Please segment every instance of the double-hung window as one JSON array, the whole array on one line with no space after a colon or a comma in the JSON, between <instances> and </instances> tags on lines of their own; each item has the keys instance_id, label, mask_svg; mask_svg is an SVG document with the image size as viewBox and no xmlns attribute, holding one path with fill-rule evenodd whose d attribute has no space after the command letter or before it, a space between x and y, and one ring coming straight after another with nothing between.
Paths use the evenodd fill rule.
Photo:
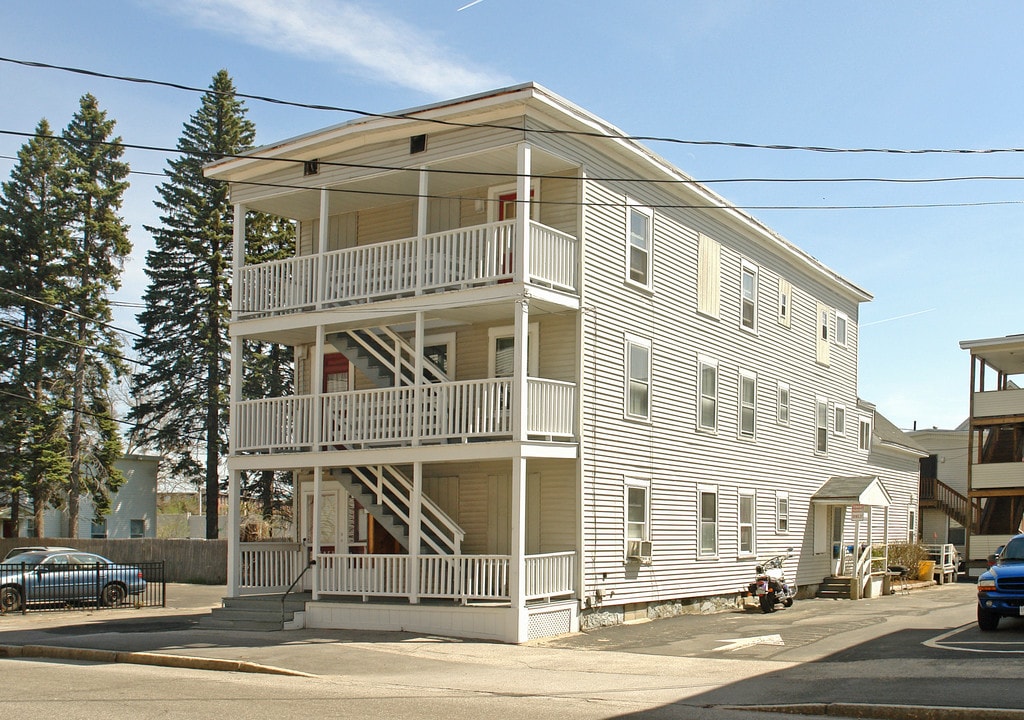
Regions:
<instances>
[{"instance_id":1,"label":"double-hung window","mask_svg":"<svg viewBox=\"0 0 1024 720\"><path fill-rule=\"evenodd\" d=\"M698 358L698 406L697 410L698 422L698 429L712 431L717 431L718 369L717 362L706 358Z\"/></svg>"},{"instance_id":2,"label":"double-hung window","mask_svg":"<svg viewBox=\"0 0 1024 720\"><path fill-rule=\"evenodd\" d=\"M757 296L758 274L757 267L744 261L741 270L741 328L757 332Z\"/></svg>"},{"instance_id":3,"label":"double-hung window","mask_svg":"<svg viewBox=\"0 0 1024 720\"><path fill-rule=\"evenodd\" d=\"M698 553L700 557L709 557L716 556L718 552L718 488L714 486L699 485L698 491L699 534L698 543Z\"/></svg>"},{"instance_id":4,"label":"double-hung window","mask_svg":"<svg viewBox=\"0 0 1024 720\"><path fill-rule=\"evenodd\" d=\"M780 425L788 426L790 419L790 386L786 383L779 382L777 389L777 420Z\"/></svg>"},{"instance_id":5,"label":"double-hung window","mask_svg":"<svg viewBox=\"0 0 1024 720\"><path fill-rule=\"evenodd\" d=\"M778 287L778 321L780 325L787 327L791 327L792 299L792 286L790 282L780 277Z\"/></svg>"},{"instance_id":6,"label":"double-hung window","mask_svg":"<svg viewBox=\"0 0 1024 720\"><path fill-rule=\"evenodd\" d=\"M625 506L624 511L625 533L624 554L627 558L630 554L630 544L650 540L650 481L626 477L624 489L624 498Z\"/></svg>"},{"instance_id":7,"label":"double-hung window","mask_svg":"<svg viewBox=\"0 0 1024 720\"><path fill-rule=\"evenodd\" d=\"M830 362L829 351L829 328L831 311L829 307L821 303L817 303L817 307L816 361L822 365L828 366Z\"/></svg>"},{"instance_id":8,"label":"double-hung window","mask_svg":"<svg viewBox=\"0 0 1024 720\"><path fill-rule=\"evenodd\" d=\"M626 416L633 418L650 419L651 373L651 344L649 340L633 337L627 337L626 344L627 385L626 390Z\"/></svg>"},{"instance_id":9,"label":"double-hung window","mask_svg":"<svg viewBox=\"0 0 1024 720\"><path fill-rule=\"evenodd\" d=\"M755 494L753 490L739 490L739 504L738 508L739 514L738 521L739 535L738 540L740 556L753 556L756 550L755 545L756 534L755 529Z\"/></svg>"},{"instance_id":10,"label":"double-hung window","mask_svg":"<svg viewBox=\"0 0 1024 720\"><path fill-rule=\"evenodd\" d=\"M841 347L846 347L848 341L847 337L848 333L848 317L844 312L837 311L834 337L833 339L835 344Z\"/></svg>"},{"instance_id":11,"label":"double-hung window","mask_svg":"<svg viewBox=\"0 0 1024 720\"><path fill-rule=\"evenodd\" d=\"M816 434L815 443L815 452L819 454L825 454L828 450L828 403L826 398L817 396L815 406L815 430Z\"/></svg>"},{"instance_id":12,"label":"double-hung window","mask_svg":"<svg viewBox=\"0 0 1024 720\"><path fill-rule=\"evenodd\" d=\"M836 404L833 411L833 431L836 436L845 436L846 432L846 409L844 405Z\"/></svg>"},{"instance_id":13,"label":"double-hung window","mask_svg":"<svg viewBox=\"0 0 1024 720\"><path fill-rule=\"evenodd\" d=\"M777 491L776 496L776 527L777 533L782 534L788 533L789 529L789 518L790 514L789 497L788 492L782 491Z\"/></svg>"},{"instance_id":14,"label":"double-hung window","mask_svg":"<svg viewBox=\"0 0 1024 720\"><path fill-rule=\"evenodd\" d=\"M653 211L649 208L628 204L627 209L627 233L628 237L627 254L627 278L630 282L647 288L651 288L653 229Z\"/></svg>"},{"instance_id":15,"label":"double-hung window","mask_svg":"<svg viewBox=\"0 0 1024 720\"><path fill-rule=\"evenodd\" d=\"M739 379L739 424L738 433L740 437L751 439L755 438L756 420L756 375L740 370Z\"/></svg>"},{"instance_id":16,"label":"double-hung window","mask_svg":"<svg viewBox=\"0 0 1024 720\"><path fill-rule=\"evenodd\" d=\"M859 424L859 449L862 451L870 451L872 442L871 422L869 419L861 417Z\"/></svg>"}]
</instances>

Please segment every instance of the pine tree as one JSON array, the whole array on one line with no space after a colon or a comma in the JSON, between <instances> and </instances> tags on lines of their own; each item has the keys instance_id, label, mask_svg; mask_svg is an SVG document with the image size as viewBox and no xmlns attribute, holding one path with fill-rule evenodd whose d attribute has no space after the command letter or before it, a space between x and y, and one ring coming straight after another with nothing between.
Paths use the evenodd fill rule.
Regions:
<instances>
[{"instance_id":1,"label":"pine tree","mask_svg":"<svg viewBox=\"0 0 1024 720\"><path fill-rule=\"evenodd\" d=\"M120 160L124 151L119 137L111 139L115 121L109 120L93 95L87 94L80 99L80 108L63 133L67 152L73 208L73 250L68 259L67 269L66 302L76 344L73 364L70 451L71 468L68 491L69 537L78 537L80 497L86 493L100 501L97 511L110 504L105 498L125 481L113 464L122 454L118 433L112 432L113 422L106 396L113 375L124 371L120 359L121 340L109 327L112 316L108 293L119 288L124 259L132 252L126 225L118 214L127 188L128 164Z\"/></svg>"},{"instance_id":2,"label":"pine tree","mask_svg":"<svg viewBox=\"0 0 1024 720\"><path fill-rule=\"evenodd\" d=\"M148 367L135 376L136 392L142 398L133 411L141 441L155 443L172 461L172 470L182 477L205 482L208 539L217 539L220 482L218 465L226 446L230 348L226 325L230 315L230 281L233 211L225 184L203 178L203 164L252 147L256 133L225 69L216 74L196 113L186 122L177 146L181 156L168 162L167 181L159 185L157 207L162 211L160 227L147 227L155 239L155 248L147 254L147 273L150 282L144 298L146 307L138 317L145 336L136 342L136 349Z\"/></svg>"},{"instance_id":3,"label":"pine tree","mask_svg":"<svg viewBox=\"0 0 1024 720\"><path fill-rule=\"evenodd\" d=\"M50 125L44 118L37 126L36 135L18 151L18 161L0 195L0 389L0 450L3 454L4 478L12 499L12 520L17 523L22 492L33 498L36 520L36 536L43 536L43 512L51 503L58 502L69 471L68 442L64 417L69 389L62 370L69 366L71 342L63 334L66 316L57 307L63 297L64 279L62 274L72 247L68 230L72 210L65 154L61 144L52 137Z\"/></svg>"}]
</instances>

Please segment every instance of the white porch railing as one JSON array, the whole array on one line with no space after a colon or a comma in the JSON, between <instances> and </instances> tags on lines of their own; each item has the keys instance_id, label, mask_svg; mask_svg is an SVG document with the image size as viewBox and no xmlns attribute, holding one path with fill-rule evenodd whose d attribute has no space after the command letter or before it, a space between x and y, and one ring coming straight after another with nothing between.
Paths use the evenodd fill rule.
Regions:
<instances>
[{"instance_id":1,"label":"white porch railing","mask_svg":"<svg viewBox=\"0 0 1024 720\"><path fill-rule=\"evenodd\" d=\"M421 441L464 440L474 438L511 436L512 381L509 377L479 380L435 383L420 386L420 405L416 404L416 387L410 386L326 394L319 397L322 403L321 446L332 449L372 446L407 446L418 436ZM267 452L308 448L316 443L312 431L315 394L243 401L233 405L232 423L236 424L236 452ZM527 435L569 439L574 437L576 387L573 383L531 378L527 382Z\"/></svg>"},{"instance_id":2,"label":"white porch railing","mask_svg":"<svg viewBox=\"0 0 1024 720\"><path fill-rule=\"evenodd\" d=\"M419 598L434 598L460 600L509 601L510 557L505 555L442 555L438 556L419 556L419 584L415 596ZM365 597L409 597L408 578L409 555L321 555L317 567L320 594L329 595L353 595ZM525 557L526 600L574 595L575 553L570 551Z\"/></svg>"},{"instance_id":3,"label":"white porch railing","mask_svg":"<svg viewBox=\"0 0 1024 720\"><path fill-rule=\"evenodd\" d=\"M301 544L293 542L257 542L240 544L240 561L238 569L239 591L245 593L283 592L299 577L306 565L305 555Z\"/></svg>"},{"instance_id":4,"label":"white porch railing","mask_svg":"<svg viewBox=\"0 0 1024 720\"><path fill-rule=\"evenodd\" d=\"M459 289L511 279L514 267L515 221L503 221L411 238L244 266L238 271L239 295L238 316L274 314L341 304L364 303L400 296L449 289ZM578 242L575 237L529 220L530 259L526 281L572 292L577 289Z\"/></svg>"}]
</instances>

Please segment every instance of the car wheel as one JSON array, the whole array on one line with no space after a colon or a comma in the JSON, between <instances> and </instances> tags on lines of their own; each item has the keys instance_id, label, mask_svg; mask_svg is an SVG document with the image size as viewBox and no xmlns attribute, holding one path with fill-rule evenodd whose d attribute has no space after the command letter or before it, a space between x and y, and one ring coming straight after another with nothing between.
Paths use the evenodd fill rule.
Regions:
<instances>
[{"instance_id":1,"label":"car wheel","mask_svg":"<svg viewBox=\"0 0 1024 720\"><path fill-rule=\"evenodd\" d=\"M977 611L977 620L980 631L995 631L998 627L1000 616L997 614L987 610L979 605Z\"/></svg>"},{"instance_id":2,"label":"car wheel","mask_svg":"<svg viewBox=\"0 0 1024 720\"><path fill-rule=\"evenodd\" d=\"M6 586L0 589L0 612L6 613L9 612L17 612L21 610L23 605L23 601L22 594L19 588L14 586Z\"/></svg>"},{"instance_id":3,"label":"car wheel","mask_svg":"<svg viewBox=\"0 0 1024 720\"><path fill-rule=\"evenodd\" d=\"M122 604L125 600L127 594L124 586L114 583L104 586L101 595L101 601L103 605L115 607Z\"/></svg>"},{"instance_id":4,"label":"car wheel","mask_svg":"<svg viewBox=\"0 0 1024 720\"><path fill-rule=\"evenodd\" d=\"M775 611L775 602L776 598L774 593L770 592L760 596L760 607L763 613L770 613Z\"/></svg>"}]
</instances>

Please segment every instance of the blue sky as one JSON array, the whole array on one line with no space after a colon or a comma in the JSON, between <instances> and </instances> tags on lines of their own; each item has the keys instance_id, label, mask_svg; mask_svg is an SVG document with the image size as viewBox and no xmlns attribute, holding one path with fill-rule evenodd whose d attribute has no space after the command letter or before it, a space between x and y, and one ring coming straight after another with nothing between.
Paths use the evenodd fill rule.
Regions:
<instances>
[{"instance_id":1,"label":"blue sky","mask_svg":"<svg viewBox=\"0 0 1024 720\"><path fill-rule=\"evenodd\" d=\"M530 0L176 0L60 1L0 4L0 56L204 87L219 69L227 68L240 92L384 113L520 82L536 81L629 133L701 141L845 148L934 149L1008 149L1024 147L1024 44L1019 41L1024 4L991 2L857 3L655 0L637 2ZM875 296L861 311L859 393L900 427L954 427L967 415L969 359L957 341L1020 333L1017 269L1024 221L1024 180L991 179L924 183L840 182L742 182L711 185L716 191ZM96 95L126 143L173 147L200 98L192 93L0 62L0 131L31 132L42 117L63 129L86 91ZM856 178L927 179L973 176L1024 176L1024 153L952 154L834 153L659 143L647 145L696 179L785 178ZM143 291L145 252L152 244L142 225L158 223L154 177L134 174L124 209L135 247L118 301L137 304ZM261 145L350 119L342 113L306 110L248 101ZM7 179L24 138L0 134L0 178ZM127 156L134 171L162 172L167 155L133 150ZM134 328L132 308L119 309L118 324ZM934 206L865 209L879 205Z\"/></svg>"}]
</instances>

